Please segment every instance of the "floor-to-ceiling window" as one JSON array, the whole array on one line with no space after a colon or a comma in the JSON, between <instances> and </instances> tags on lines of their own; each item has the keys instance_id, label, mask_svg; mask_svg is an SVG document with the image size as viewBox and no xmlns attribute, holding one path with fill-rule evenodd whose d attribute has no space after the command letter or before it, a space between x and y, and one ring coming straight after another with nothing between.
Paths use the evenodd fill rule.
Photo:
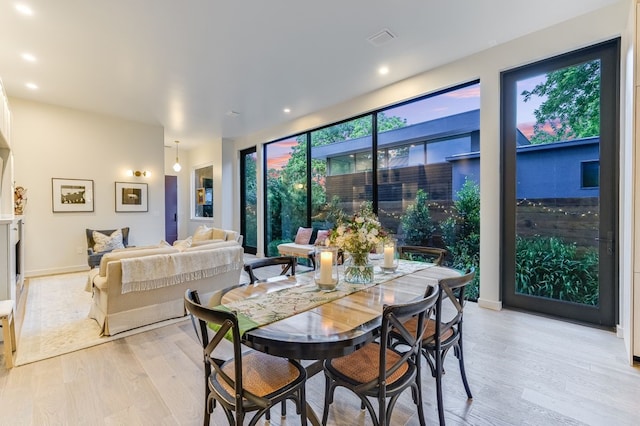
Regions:
<instances>
[{"instance_id":1,"label":"floor-to-ceiling window","mask_svg":"<svg viewBox=\"0 0 640 426\"><path fill-rule=\"evenodd\" d=\"M339 216L353 214L363 202L371 202L383 225L401 244L438 246L448 250L447 264L462 268L479 265L479 151L480 83L476 81L288 138L265 144L266 177L266 243L268 255L277 255L277 245L282 241L293 241L298 226L312 226L314 230L331 228ZM471 293L471 298L477 297L477 280Z\"/></svg>"},{"instance_id":2,"label":"floor-to-ceiling window","mask_svg":"<svg viewBox=\"0 0 640 426\"><path fill-rule=\"evenodd\" d=\"M307 134L303 134L274 142L265 145L264 165L265 175L265 251L268 257L278 255L277 246L281 241L294 241L298 227L304 227L308 225L308 202L307 189L308 185Z\"/></svg>"},{"instance_id":3,"label":"floor-to-ceiling window","mask_svg":"<svg viewBox=\"0 0 640 426\"><path fill-rule=\"evenodd\" d=\"M373 166L372 129L372 115L368 115L340 123L311 132L312 204L312 221L317 227L328 229L334 225L335 219L335 212L339 210L346 214L353 214L363 201L371 201L373 184L372 177Z\"/></svg>"}]
</instances>

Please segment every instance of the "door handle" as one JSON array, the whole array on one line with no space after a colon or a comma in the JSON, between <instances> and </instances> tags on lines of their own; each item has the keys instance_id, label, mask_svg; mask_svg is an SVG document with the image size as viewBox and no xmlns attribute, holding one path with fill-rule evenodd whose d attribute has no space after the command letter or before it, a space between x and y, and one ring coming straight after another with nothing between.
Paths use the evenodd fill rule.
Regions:
<instances>
[{"instance_id":1,"label":"door handle","mask_svg":"<svg viewBox=\"0 0 640 426\"><path fill-rule=\"evenodd\" d=\"M174 222L177 222L177 213L174 213Z\"/></svg>"}]
</instances>

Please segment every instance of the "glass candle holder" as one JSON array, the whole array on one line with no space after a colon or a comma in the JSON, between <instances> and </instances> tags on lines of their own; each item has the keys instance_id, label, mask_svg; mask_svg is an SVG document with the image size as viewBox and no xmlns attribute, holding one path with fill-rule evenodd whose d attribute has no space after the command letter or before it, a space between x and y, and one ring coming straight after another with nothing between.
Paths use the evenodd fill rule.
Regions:
<instances>
[{"instance_id":1,"label":"glass candle holder","mask_svg":"<svg viewBox=\"0 0 640 426\"><path fill-rule=\"evenodd\" d=\"M317 246L315 249L315 266L314 277L316 285L323 290L332 290L337 286L339 278L338 277L338 248L329 246Z\"/></svg>"},{"instance_id":2,"label":"glass candle holder","mask_svg":"<svg viewBox=\"0 0 640 426\"><path fill-rule=\"evenodd\" d=\"M398 264L397 243L395 239L390 239L385 241L383 247L383 257L382 261L381 268L383 272L388 273L394 272L397 268Z\"/></svg>"}]
</instances>

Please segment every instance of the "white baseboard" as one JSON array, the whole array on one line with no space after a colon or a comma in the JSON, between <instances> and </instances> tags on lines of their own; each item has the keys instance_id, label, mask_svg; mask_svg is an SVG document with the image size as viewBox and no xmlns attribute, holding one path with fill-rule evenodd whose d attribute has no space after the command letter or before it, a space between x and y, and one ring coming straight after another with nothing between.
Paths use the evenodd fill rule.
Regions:
<instances>
[{"instance_id":1,"label":"white baseboard","mask_svg":"<svg viewBox=\"0 0 640 426\"><path fill-rule=\"evenodd\" d=\"M90 269L88 265L77 265L75 266L71 266L59 268L44 269L38 270L25 271L25 278L29 278L41 276L69 273L87 271Z\"/></svg>"},{"instance_id":2,"label":"white baseboard","mask_svg":"<svg viewBox=\"0 0 640 426\"><path fill-rule=\"evenodd\" d=\"M496 301L479 298L477 302L480 307L489 309L499 311L502 309L502 302L500 301Z\"/></svg>"}]
</instances>

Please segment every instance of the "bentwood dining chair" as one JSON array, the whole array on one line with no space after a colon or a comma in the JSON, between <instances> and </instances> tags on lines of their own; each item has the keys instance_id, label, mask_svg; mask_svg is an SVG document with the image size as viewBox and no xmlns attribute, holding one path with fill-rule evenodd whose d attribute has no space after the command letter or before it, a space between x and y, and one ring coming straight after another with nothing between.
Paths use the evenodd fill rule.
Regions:
<instances>
[{"instance_id":1,"label":"bentwood dining chair","mask_svg":"<svg viewBox=\"0 0 640 426\"><path fill-rule=\"evenodd\" d=\"M432 374L436 381L436 391L438 411L440 425L445 425L444 409L442 387L442 377L444 373L444 361L449 350L453 348L454 353L458 360L462 380L468 399L473 399L465 372L463 346L463 312L465 301L465 287L472 282L475 276L475 269L471 268L460 276L440 279L438 282L439 286L439 295L435 310L435 318L427 321L427 330L424 335L421 351L429 366ZM392 333L391 337L394 342L392 346L397 347L408 344L400 334ZM417 318L413 318L403 324L409 330L413 330L419 326Z\"/></svg>"},{"instance_id":2,"label":"bentwood dining chair","mask_svg":"<svg viewBox=\"0 0 640 426\"><path fill-rule=\"evenodd\" d=\"M397 400L403 391L411 387L413 399L417 407L420 424L425 424L422 402L420 349L427 320L430 316L438 298L439 292L437 286L432 288L432 292L425 297L409 303L385 306L383 310L380 336L379 340L368 344L349 355L337 358L329 359L324 362L324 369L326 381L324 406L322 424L327 425L329 406L333 401L335 389L340 386L347 388L353 392L360 398L362 406L369 411L374 426L391 424L391 415ZM403 338L409 349L399 353L388 346L389 335L392 331ZM415 316L417 327L411 332L404 327L403 322ZM378 411L377 416L369 398L377 399Z\"/></svg>"},{"instance_id":3,"label":"bentwood dining chair","mask_svg":"<svg viewBox=\"0 0 640 426\"><path fill-rule=\"evenodd\" d=\"M266 257L253 260L245 264L244 267L245 272L249 275L250 284L260 281L266 280L268 277L272 277L275 275L288 275L292 276L295 275L297 263L297 258L292 256L279 256L277 257ZM270 268L266 270L263 269L264 273L256 275L255 270L279 265L280 269Z\"/></svg>"},{"instance_id":4,"label":"bentwood dining chair","mask_svg":"<svg viewBox=\"0 0 640 426\"><path fill-rule=\"evenodd\" d=\"M403 246L398 246L398 254L401 259L412 260L430 261L439 266L442 265L447 254L447 250L441 248L421 246L415 246L405 245Z\"/></svg>"},{"instance_id":5,"label":"bentwood dining chair","mask_svg":"<svg viewBox=\"0 0 640 426\"><path fill-rule=\"evenodd\" d=\"M241 338L236 313L206 307L201 304L197 291L187 290L184 297L186 310L191 314L194 327L202 345L205 376L205 398L204 425L209 425L211 413L218 402L224 411L230 425L244 425L245 414L255 412L248 425L254 425L275 404L290 399L294 401L303 426L307 424L305 392L306 372L303 366L298 362L265 354L261 352L252 350L242 353ZM227 337L231 337L233 350L229 358L220 359L216 350L223 342L229 343ZM213 330L210 326L214 326L218 331Z\"/></svg>"}]
</instances>

